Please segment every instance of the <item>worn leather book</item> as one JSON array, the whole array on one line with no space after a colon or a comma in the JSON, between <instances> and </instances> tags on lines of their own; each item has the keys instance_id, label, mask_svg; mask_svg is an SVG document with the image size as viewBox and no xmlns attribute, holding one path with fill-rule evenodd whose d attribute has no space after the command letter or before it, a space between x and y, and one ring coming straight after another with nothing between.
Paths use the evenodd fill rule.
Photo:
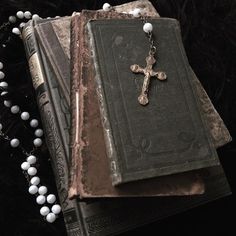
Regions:
<instances>
[{"instance_id":1,"label":"worn leather book","mask_svg":"<svg viewBox=\"0 0 236 236\"><path fill-rule=\"evenodd\" d=\"M90 22L89 27L93 51L96 71L97 92L99 100L107 152L109 158L113 185L160 176L183 172L212 166L219 165L218 157L200 108L200 104L193 88L192 80L186 55L182 44L179 23L174 19L160 18L158 19L149 19L154 28L153 33L158 44L158 61L154 71L161 70L165 71L168 75L167 81L161 83L153 79L150 86L149 104L145 107L139 104L137 100L141 93L144 75L134 75L130 68L131 64L136 68L140 66L144 68L145 59L149 51L149 43L143 31L141 19L121 20L99 20Z\"/></svg>"},{"instance_id":2,"label":"worn leather book","mask_svg":"<svg viewBox=\"0 0 236 236\"><path fill-rule=\"evenodd\" d=\"M68 126L66 122L58 122L63 116L66 121L67 114L65 106L65 99L63 96L54 72L48 61L48 54L43 55L44 50L40 49L34 37L33 29L27 25L23 37L34 83L36 89L40 111L45 131L45 135L50 151L53 168L56 180L61 203L63 208L63 212L67 229L68 235L84 236L95 235L93 236L119 235L123 232L131 229L157 220L196 206L219 198L230 194L230 190L227 181L221 168L215 168L209 169L208 173L204 178L206 185L206 190L205 194L191 197L165 198L151 198L145 199L141 198L123 199L107 199L92 201L68 200L67 195L67 191L68 185L67 176L69 157L65 154L61 138L68 130ZM62 109L59 113L55 112L55 106ZM59 123L64 125L59 128ZM63 42L59 46L63 48ZM45 78L49 78L53 81L49 81ZM63 39L58 38L60 43ZM58 105L52 104L56 101ZM59 35L55 31L56 37ZM60 131L64 129L64 133ZM41 81L39 86L38 81Z\"/></svg>"},{"instance_id":3,"label":"worn leather book","mask_svg":"<svg viewBox=\"0 0 236 236\"><path fill-rule=\"evenodd\" d=\"M196 178L201 172L195 172L153 179L148 182L142 181L137 183L127 184L119 188L112 187L109 164L107 156L99 108L98 100L96 94L94 77L95 75L94 68L94 64L90 55L92 46L90 46L86 28L86 23L95 18L117 17L116 13L109 13L89 11L83 11L80 15L72 17L72 43L71 47L72 65L72 125L72 174L71 172L72 179L69 193L70 197L78 196L82 197L121 196L128 196L130 191L136 194L139 190L139 195L143 196L148 194L165 195L178 195L200 193L201 188L196 188ZM219 133L220 130L212 130L213 136L222 136L219 140L223 139L225 144L229 138L228 132L219 116L215 111L209 100L204 99L204 103L206 103L208 108L211 107L211 116L215 117L215 122L220 123L222 129L226 134L223 138L223 133ZM203 94L203 88L199 85L199 94ZM95 173L101 173L99 179ZM212 125L212 120L209 120L209 125ZM194 75L193 73L193 79L198 81ZM182 181L188 179L190 182ZM191 184L195 188L190 188ZM205 116L209 115L208 111Z\"/></svg>"}]
</instances>

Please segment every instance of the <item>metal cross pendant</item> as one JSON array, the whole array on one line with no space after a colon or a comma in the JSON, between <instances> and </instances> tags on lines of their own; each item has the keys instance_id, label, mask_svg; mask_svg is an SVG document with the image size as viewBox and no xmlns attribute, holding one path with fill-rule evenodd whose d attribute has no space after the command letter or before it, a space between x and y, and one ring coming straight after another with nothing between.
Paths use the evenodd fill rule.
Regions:
<instances>
[{"instance_id":1,"label":"metal cross pendant","mask_svg":"<svg viewBox=\"0 0 236 236\"><path fill-rule=\"evenodd\" d=\"M156 62L156 59L155 59L153 54L151 53L148 54L150 55L146 57L146 62L147 64L145 68L143 68L136 64L130 66L131 71L135 73L141 73L145 75L141 93L139 97L138 98L139 103L142 105L147 105L149 101L148 98L148 93L149 85L151 77L155 77L160 80L162 81L167 79L167 76L165 72L158 71L158 72L153 71L153 66Z\"/></svg>"}]
</instances>

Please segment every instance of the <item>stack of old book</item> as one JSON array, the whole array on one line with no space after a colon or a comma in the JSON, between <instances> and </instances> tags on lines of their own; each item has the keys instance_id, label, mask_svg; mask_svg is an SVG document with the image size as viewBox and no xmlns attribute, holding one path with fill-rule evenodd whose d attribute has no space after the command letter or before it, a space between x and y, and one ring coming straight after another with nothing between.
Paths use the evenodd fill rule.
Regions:
<instances>
[{"instance_id":1,"label":"stack of old book","mask_svg":"<svg viewBox=\"0 0 236 236\"><path fill-rule=\"evenodd\" d=\"M45 138L50 152L64 217L69 235L112 235L156 220L230 194L230 190L215 149L222 146L231 140L229 133L188 63L181 40L180 29L177 20L160 17L148 0L124 4L111 11L90 11L86 10L68 17L31 21L24 28L23 37L32 75L33 84L36 90L38 102L45 131ZM137 64L144 67L149 45L148 40L143 32L141 20L124 13L137 8L141 9L142 14L148 17L154 28L153 34L158 43L158 60L153 69L163 69L169 77L165 83L152 79L149 91L149 104L145 106L140 105L137 100L142 88L144 74L134 75L130 69L130 65Z\"/></svg>"}]
</instances>

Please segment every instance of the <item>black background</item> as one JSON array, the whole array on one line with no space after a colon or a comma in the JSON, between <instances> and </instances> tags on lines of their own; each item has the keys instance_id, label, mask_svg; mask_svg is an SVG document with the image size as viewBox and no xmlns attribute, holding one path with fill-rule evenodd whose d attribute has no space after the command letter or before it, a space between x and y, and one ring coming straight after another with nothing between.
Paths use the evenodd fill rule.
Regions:
<instances>
[{"instance_id":1,"label":"black background","mask_svg":"<svg viewBox=\"0 0 236 236\"><path fill-rule=\"evenodd\" d=\"M233 142L217 150L233 193L235 189L235 174L234 170L236 125L236 59L236 0L207 0L203 1L193 0L157 0L152 2L161 16L177 18L180 22L181 26L183 41L190 64L200 80L229 130L233 138ZM20 170L21 154L9 148L6 142L0 141L0 236L32 236L53 235L64 236L65 232L62 217L54 224L45 223L39 214L39 209L34 200L27 192L27 184ZM234 217L235 211L234 207L235 201L235 196L231 195L188 211L136 229L122 235L194 235L235 235ZM11 35L11 40L6 50L0 50L0 61L5 61L7 75L9 83L15 92L11 94L11 99L29 111L31 115L37 115L36 105L32 88L26 79L28 75L23 49L20 40ZM2 1L0 3L0 23L6 22L9 15L13 15L19 10L28 10L38 14L42 17L71 15L72 11L79 11L83 9L100 9L105 1L57 0L50 1L38 0ZM40 175L48 187L53 191L55 187L46 147L42 147L40 163ZM9 128L9 134L21 133L25 135L28 127L22 128L20 121L7 114L4 107L0 105L0 121ZM1 45L7 36L7 32L0 31L0 39ZM112 1L106 1L113 5L121 4L129 1ZM15 127L10 127L13 122ZM30 131L26 138L31 135Z\"/></svg>"}]
</instances>

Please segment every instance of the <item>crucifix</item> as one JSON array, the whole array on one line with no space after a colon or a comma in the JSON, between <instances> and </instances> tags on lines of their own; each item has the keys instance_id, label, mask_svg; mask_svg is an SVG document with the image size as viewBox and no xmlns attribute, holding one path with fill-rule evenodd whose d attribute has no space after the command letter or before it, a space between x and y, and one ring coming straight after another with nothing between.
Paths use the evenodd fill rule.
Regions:
<instances>
[{"instance_id":1,"label":"crucifix","mask_svg":"<svg viewBox=\"0 0 236 236\"><path fill-rule=\"evenodd\" d=\"M165 72L161 72L161 71L156 72L153 70L153 66L156 62L156 60L154 57L153 53L149 53L149 54L146 58L146 62L147 64L145 68L143 68L136 64L130 66L131 71L135 73L141 73L145 75L141 93L139 97L138 98L139 103L142 105L147 105L149 101L148 98L148 93L150 81L151 77L155 77L160 80L162 81L167 79L167 76Z\"/></svg>"}]
</instances>

